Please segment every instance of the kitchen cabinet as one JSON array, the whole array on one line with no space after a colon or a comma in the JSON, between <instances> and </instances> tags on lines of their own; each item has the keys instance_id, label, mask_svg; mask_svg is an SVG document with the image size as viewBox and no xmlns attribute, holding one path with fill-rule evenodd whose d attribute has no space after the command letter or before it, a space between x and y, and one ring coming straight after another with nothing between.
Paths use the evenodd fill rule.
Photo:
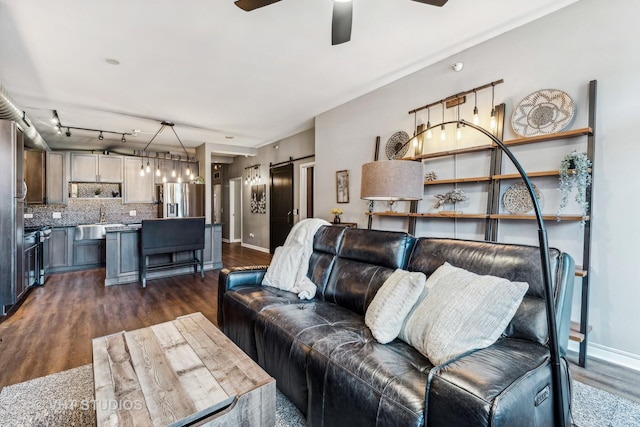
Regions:
<instances>
[{"instance_id":1,"label":"kitchen cabinet","mask_svg":"<svg viewBox=\"0 0 640 427\"><path fill-rule=\"evenodd\" d=\"M50 241L49 242L49 263L50 271L53 272L63 271L72 266L71 259L71 254L73 246L73 241L75 234L75 227L56 227L52 229Z\"/></svg>"},{"instance_id":2,"label":"kitchen cabinet","mask_svg":"<svg viewBox=\"0 0 640 427\"><path fill-rule=\"evenodd\" d=\"M123 174L123 158L119 156L115 156L98 154L72 152L70 157L71 169L71 182L122 182Z\"/></svg>"},{"instance_id":3,"label":"kitchen cabinet","mask_svg":"<svg viewBox=\"0 0 640 427\"><path fill-rule=\"evenodd\" d=\"M68 154L64 152L55 152L49 151L46 155L46 204L53 204L64 205L68 204Z\"/></svg>"},{"instance_id":4,"label":"kitchen cabinet","mask_svg":"<svg viewBox=\"0 0 640 427\"><path fill-rule=\"evenodd\" d=\"M140 174L141 166L147 165L145 161L137 157L124 157L124 181L122 194L123 196L123 203L154 203L154 173L145 173L143 177Z\"/></svg>"},{"instance_id":5,"label":"kitchen cabinet","mask_svg":"<svg viewBox=\"0 0 640 427\"><path fill-rule=\"evenodd\" d=\"M41 150L34 150L24 149L24 178L28 190L25 202L28 204L45 204L45 152Z\"/></svg>"}]
</instances>

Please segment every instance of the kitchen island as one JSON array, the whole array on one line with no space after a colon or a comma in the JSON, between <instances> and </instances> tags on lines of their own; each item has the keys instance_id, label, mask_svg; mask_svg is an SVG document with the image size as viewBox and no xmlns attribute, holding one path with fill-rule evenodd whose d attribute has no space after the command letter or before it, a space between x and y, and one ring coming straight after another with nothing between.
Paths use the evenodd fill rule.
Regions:
<instances>
[{"instance_id":1,"label":"kitchen island","mask_svg":"<svg viewBox=\"0 0 640 427\"><path fill-rule=\"evenodd\" d=\"M141 232L140 231L141 226L137 224L117 227L107 227L106 232L106 261L105 286L135 282L140 281L140 254L139 249ZM205 241L203 253L205 271L222 268L221 224L205 224ZM177 262L189 259L192 255L191 251L151 255L148 264L165 264L169 262ZM185 266L180 266L173 268L147 272L147 279L151 279L193 273L193 267Z\"/></svg>"}]
</instances>

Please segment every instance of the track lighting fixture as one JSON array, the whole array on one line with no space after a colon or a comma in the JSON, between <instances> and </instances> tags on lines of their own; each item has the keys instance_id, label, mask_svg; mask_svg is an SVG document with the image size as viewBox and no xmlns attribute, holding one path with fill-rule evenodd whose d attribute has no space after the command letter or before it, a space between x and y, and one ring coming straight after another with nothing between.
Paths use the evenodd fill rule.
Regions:
<instances>
[{"instance_id":1,"label":"track lighting fixture","mask_svg":"<svg viewBox=\"0 0 640 427\"><path fill-rule=\"evenodd\" d=\"M71 130L78 130L83 131L98 132L98 140L104 140L104 133L118 134L122 135L122 142L126 142L125 135L132 135L132 133L111 131L105 130L88 128L68 126L63 125L58 115L57 110L53 110L51 121L54 125L55 130L58 135L62 135L62 129L65 128L67 129L65 133L67 137L71 137Z\"/></svg>"},{"instance_id":2,"label":"track lighting fixture","mask_svg":"<svg viewBox=\"0 0 640 427\"><path fill-rule=\"evenodd\" d=\"M460 122L461 119L460 114L460 104L461 102L459 98L457 101L457 114L456 112L458 122L456 126L456 140L459 141L462 139L463 132L463 128Z\"/></svg>"}]
</instances>

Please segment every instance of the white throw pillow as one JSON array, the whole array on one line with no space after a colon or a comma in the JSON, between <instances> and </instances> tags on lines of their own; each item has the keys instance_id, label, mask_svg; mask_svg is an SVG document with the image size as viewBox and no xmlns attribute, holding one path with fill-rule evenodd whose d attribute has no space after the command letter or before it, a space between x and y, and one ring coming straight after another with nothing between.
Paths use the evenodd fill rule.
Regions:
<instances>
[{"instance_id":1,"label":"white throw pillow","mask_svg":"<svg viewBox=\"0 0 640 427\"><path fill-rule=\"evenodd\" d=\"M446 263L441 266L428 278L422 300L417 303L403 325L400 337L427 357L435 365L440 365L470 350L484 348L493 344L501 335L515 314L529 285L524 282L512 282L506 279L487 275L482 276Z\"/></svg>"},{"instance_id":2,"label":"white throw pillow","mask_svg":"<svg viewBox=\"0 0 640 427\"><path fill-rule=\"evenodd\" d=\"M420 272L409 272L397 268L387 279L377 292L367 309L365 316L365 323L371 330L373 335L379 343L385 344L395 339L399 333L405 318L418 299L425 286L426 276Z\"/></svg>"},{"instance_id":3,"label":"white throw pillow","mask_svg":"<svg viewBox=\"0 0 640 427\"><path fill-rule=\"evenodd\" d=\"M287 291L291 291L295 284L298 271L304 249L302 246L294 245L290 246L282 246L275 249L272 259L263 279L262 284Z\"/></svg>"}]
</instances>

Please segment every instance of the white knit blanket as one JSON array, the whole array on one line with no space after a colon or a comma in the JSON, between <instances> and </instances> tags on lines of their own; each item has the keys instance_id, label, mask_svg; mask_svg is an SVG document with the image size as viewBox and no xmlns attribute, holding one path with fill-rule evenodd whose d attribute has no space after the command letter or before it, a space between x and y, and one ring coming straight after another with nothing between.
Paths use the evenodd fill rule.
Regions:
<instances>
[{"instance_id":1,"label":"white knit blanket","mask_svg":"<svg viewBox=\"0 0 640 427\"><path fill-rule=\"evenodd\" d=\"M295 224L288 235L281 250L277 250L264 278L263 285L271 286L296 293L300 299L311 299L315 296L316 286L307 276L309 262L313 249L313 242L315 234L322 225L331 225L323 219L312 218L302 220ZM292 287L286 282L293 282ZM288 276L292 280L285 280Z\"/></svg>"}]
</instances>

